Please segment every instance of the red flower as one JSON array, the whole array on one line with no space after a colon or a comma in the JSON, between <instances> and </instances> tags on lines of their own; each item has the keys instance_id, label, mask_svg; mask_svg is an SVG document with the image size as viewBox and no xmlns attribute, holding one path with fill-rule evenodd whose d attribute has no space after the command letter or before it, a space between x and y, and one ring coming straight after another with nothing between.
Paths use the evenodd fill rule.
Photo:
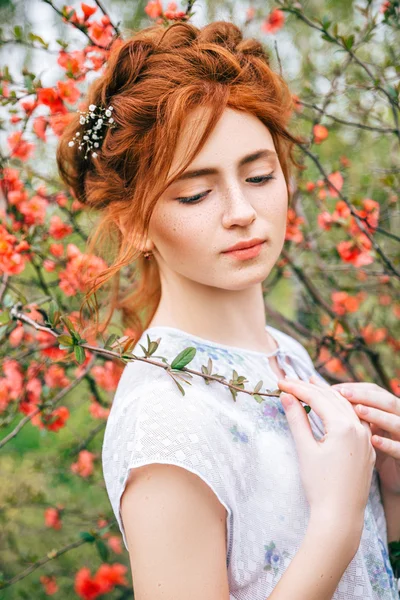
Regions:
<instances>
[{"instance_id":1,"label":"red flower","mask_svg":"<svg viewBox=\"0 0 400 600\"><path fill-rule=\"evenodd\" d=\"M364 219L363 223L366 228L369 232L373 232L377 228L379 219L379 213L380 207L379 203L369 198L365 198L363 201L363 210L356 210L357 215ZM351 231L355 235L359 232L359 228L354 218L353 220Z\"/></svg>"},{"instance_id":2,"label":"red flower","mask_svg":"<svg viewBox=\"0 0 400 600\"><path fill-rule=\"evenodd\" d=\"M369 254L372 244L365 234L362 233L353 240L345 241L340 242L337 247L337 250L340 256L343 261L351 263L356 267L367 265L373 262L373 257Z\"/></svg>"},{"instance_id":3,"label":"red flower","mask_svg":"<svg viewBox=\"0 0 400 600\"><path fill-rule=\"evenodd\" d=\"M290 240L296 243L300 243L303 239L303 234L299 228L300 225L304 223L304 218L297 216L293 208L289 207L287 217L287 225L285 237L286 240Z\"/></svg>"},{"instance_id":4,"label":"red flower","mask_svg":"<svg viewBox=\"0 0 400 600\"><path fill-rule=\"evenodd\" d=\"M336 187L339 192L342 188L343 184L343 177L339 171L338 171L331 173L328 177L328 179L332 185L328 185L328 192L330 196L334 197L338 197L338 193L335 189Z\"/></svg>"},{"instance_id":5,"label":"red flower","mask_svg":"<svg viewBox=\"0 0 400 600\"><path fill-rule=\"evenodd\" d=\"M43 575L40 577L40 581L45 589L45 593L48 595L52 595L56 593L58 591L58 587L54 576L47 576Z\"/></svg>"},{"instance_id":6,"label":"red flower","mask_svg":"<svg viewBox=\"0 0 400 600\"><path fill-rule=\"evenodd\" d=\"M314 142L317 144L319 144L323 141L328 137L329 133L328 129L324 126L319 124L315 124L313 128Z\"/></svg>"},{"instance_id":7,"label":"red flower","mask_svg":"<svg viewBox=\"0 0 400 600\"><path fill-rule=\"evenodd\" d=\"M92 7L86 4L82 3L81 2L81 7L84 14L84 20L86 21L97 11L97 7Z\"/></svg>"},{"instance_id":8,"label":"red flower","mask_svg":"<svg viewBox=\"0 0 400 600\"><path fill-rule=\"evenodd\" d=\"M121 554L123 553L121 542L121 537L119 536L109 536L107 540L108 545L112 550L114 553Z\"/></svg>"},{"instance_id":9,"label":"red flower","mask_svg":"<svg viewBox=\"0 0 400 600\"><path fill-rule=\"evenodd\" d=\"M74 104L80 98L81 94L74 81L70 79L67 81L58 81L57 84L58 91L61 99L69 104Z\"/></svg>"},{"instance_id":10,"label":"red flower","mask_svg":"<svg viewBox=\"0 0 400 600\"><path fill-rule=\"evenodd\" d=\"M261 26L262 31L269 34L273 34L282 28L284 23L285 19L284 13L279 9L274 9L264 21Z\"/></svg>"},{"instance_id":11,"label":"red flower","mask_svg":"<svg viewBox=\"0 0 400 600\"><path fill-rule=\"evenodd\" d=\"M75 590L78 595L85 600L93 600L103 593L101 585L96 579L91 577L90 570L86 567L82 567L77 573L75 577Z\"/></svg>"},{"instance_id":12,"label":"red flower","mask_svg":"<svg viewBox=\"0 0 400 600\"><path fill-rule=\"evenodd\" d=\"M150 18L155 19L162 16L163 12L163 9L160 0L150 0L147 4L144 10L145 10L146 13Z\"/></svg>"},{"instance_id":13,"label":"red flower","mask_svg":"<svg viewBox=\"0 0 400 600\"><path fill-rule=\"evenodd\" d=\"M46 136L45 132L48 125L48 121L46 117L44 116L39 116L34 120L32 129L37 136L39 138L43 140L44 141L46 141Z\"/></svg>"},{"instance_id":14,"label":"red flower","mask_svg":"<svg viewBox=\"0 0 400 600\"><path fill-rule=\"evenodd\" d=\"M78 474L82 477L87 477L91 475L93 471L93 461L96 455L87 450L83 450L79 452L79 453L77 462L71 464L71 471Z\"/></svg>"},{"instance_id":15,"label":"red flower","mask_svg":"<svg viewBox=\"0 0 400 600\"><path fill-rule=\"evenodd\" d=\"M127 571L127 567L119 563L111 564L103 563L99 568L95 576L96 581L100 586L102 590L102 593L106 593L110 591L115 585L123 585L127 586L129 583L124 576Z\"/></svg>"},{"instance_id":16,"label":"red flower","mask_svg":"<svg viewBox=\"0 0 400 600\"><path fill-rule=\"evenodd\" d=\"M62 524L60 518L60 513L58 509L56 508L50 507L45 510L45 523L46 527L52 528L56 530L58 530L62 528Z\"/></svg>"},{"instance_id":17,"label":"red flower","mask_svg":"<svg viewBox=\"0 0 400 600\"><path fill-rule=\"evenodd\" d=\"M15 131L8 136L7 141L11 151L11 157L16 157L23 161L28 160L33 153L34 149L34 145L30 143L23 139L22 135L23 135L22 131Z\"/></svg>"},{"instance_id":18,"label":"red flower","mask_svg":"<svg viewBox=\"0 0 400 600\"><path fill-rule=\"evenodd\" d=\"M343 291L336 291L331 293L331 297L333 302L332 308L336 314L341 315L348 313L356 312L359 308L360 304L364 298L364 293L360 292L357 296L350 296L347 292Z\"/></svg>"},{"instance_id":19,"label":"red flower","mask_svg":"<svg viewBox=\"0 0 400 600\"><path fill-rule=\"evenodd\" d=\"M53 411L48 415L41 413L39 413L33 417L31 421L34 426L37 426L41 429L47 428L47 430L56 432L60 429L64 427L66 422L70 415L68 408L64 406L60 406Z\"/></svg>"}]
</instances>

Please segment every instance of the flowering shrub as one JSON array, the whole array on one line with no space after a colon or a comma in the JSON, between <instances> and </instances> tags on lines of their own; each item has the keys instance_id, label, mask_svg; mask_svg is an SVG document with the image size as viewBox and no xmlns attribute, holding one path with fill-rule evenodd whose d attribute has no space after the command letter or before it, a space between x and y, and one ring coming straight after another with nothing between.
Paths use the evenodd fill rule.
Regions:
<instances>
[{"instance_id":1,"label":"flowering shrub","mask_svg":"<svg viewBox=\"0 0 400 600\"><path fill-rule=\"evenodd\" d=\"M76 110L82 110L87 75L102 72L111 49L122 40L119 28L97 4L58 7L50 0L43 0L66 26L80 35L80 48L70 49L67 43L57 39L56 53L43 38L16 25L10 29L8 43L22 44L49 54L64 74L50 87L43 87L39 75L24 68L21 81L14 80L6 66L0 74L1 102L8 115L4 122L7 150L1 155L0 204L0 403L1 447L7 484L0 493L6 519L0 539L0 583L6 598L55 596L68 598L127 597L132 584L127 579L129 561L107 499L100 464L100 444L111 401L136 334L116 321L102 339L81 335L77 304L89 280L108 266L104 257L86 254L88 223L83 205L56 179L37 172L38 153L44 150L51 165L54 146ZM391 62L399 29L399 2L340 4L339 17L324 14L323 5L311 15L299 2L280 0L266 8L261 0L239 10L237 18L245 33L257 37L271 47L271 54L293 89L293 128L309 140L296 148L300 167L291 181L293 204L289 207L285 248L265 286L266 318L306 344L318 371L331 382L372 380L400 397L400 365L396 357L400 349L399 158L399 73ZM158 0L146 3L142 22L169 23L196 17L193 0L184 7ZM183 370L191 356L183 356L173 365L176 371ZM233 395L244 386L238 375L231 385ZM227 0L226 9L237 10L239 3Z\"/></svg>"}]
</instances>

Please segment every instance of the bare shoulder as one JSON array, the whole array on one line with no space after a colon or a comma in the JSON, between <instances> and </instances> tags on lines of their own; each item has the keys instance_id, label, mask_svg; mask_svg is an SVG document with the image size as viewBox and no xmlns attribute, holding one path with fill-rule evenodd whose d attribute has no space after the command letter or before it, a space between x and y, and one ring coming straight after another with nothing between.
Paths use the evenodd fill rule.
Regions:
<instances>
[{"instance_id":1,"label":"bare shoulder","mask_svg":"<svg viewBox=\"0 0 400 600\"><path fill-rule=\"evenodd\" d=\"M229 590L226 563L226 510L210 487L197 475L179 466L155 463L131 469L124 493L121 499L121 514L129 550L135 600L153 600L173 598L178 600L190 598L194 600L229 600Z\"/></svg>"}]
</instances>

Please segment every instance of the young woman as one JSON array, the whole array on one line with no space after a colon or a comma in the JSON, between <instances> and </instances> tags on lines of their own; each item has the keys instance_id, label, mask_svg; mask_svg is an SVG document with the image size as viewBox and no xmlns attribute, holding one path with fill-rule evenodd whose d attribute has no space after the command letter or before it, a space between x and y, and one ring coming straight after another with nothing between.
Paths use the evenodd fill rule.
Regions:
<instances>
[{"instance_id":1,"label":"young woman","mask_svg":"<svg viewBox=\"0 0 400 600\"><path fill-rule=\"evenodd\" d=\"M80 127L75 120L64 134L58 153L59 171L81 201L103 211L93 243L103 238L118 255L99 283L118 277L122 268L128 265L132 285L118 301L115 284L110 306L121 308L125 323L140 333L132 353L143 356L149 340L160 344L150 358L162 365L161 356L171 362L186 347L197 349L189 368L204 374L204 365L230 382L234 372L247 378L246 389L251 390L262 380L262 394L279 389L289 394L265 396L261 402L240 391L235 398L227 386L196 375L181 384L184 395L164 368L141 360L126 364L115 395L103 442L103 469L108 494L129 553L136 600L215 600L340 600L394 600L398 596L387 552L387 534L369 425L357 415L351 403L317 374L305 348L296 339L265 323L262 285L279 257L284 241L289 195L289 161L295 138L285 129L291 112L291 95L283 79L271 69L260 42L243 38L240 30L232 23L216 22L199 29L188 23L149 27L112 51L106 73L93 84L88 95L91 109L106 108L115 126L107 128L101 146L94 146L96 155L83 159L81 147L67 143ZM308 416L298 398L312 407Z\"/></svg>"}]
</instances>

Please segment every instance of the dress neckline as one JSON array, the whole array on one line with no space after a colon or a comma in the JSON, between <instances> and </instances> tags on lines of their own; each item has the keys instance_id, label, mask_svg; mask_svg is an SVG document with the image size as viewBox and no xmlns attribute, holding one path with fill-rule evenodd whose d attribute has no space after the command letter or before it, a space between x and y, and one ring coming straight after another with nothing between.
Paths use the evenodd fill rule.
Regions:
<instances>
[{"instance_id":1,"label":"dress neckline","mask_svg":"<svg viewBox=\"0 0 400 600\"><path fill-rule=\"evenodd\" d=\"M269 333L276 343L277 347L273 352L268 353L235 346L227 345L192 334L179 328L163 325L157 325L147 328L143 333L149 333L154 331L163 330L178 333L201 344L205 344L224 349L240 353L244 353L261 357L271 358L284 350L279 339L279 331L275 328L269 325L265 325L265 330Z\"/></svg>"}]
</instances>

